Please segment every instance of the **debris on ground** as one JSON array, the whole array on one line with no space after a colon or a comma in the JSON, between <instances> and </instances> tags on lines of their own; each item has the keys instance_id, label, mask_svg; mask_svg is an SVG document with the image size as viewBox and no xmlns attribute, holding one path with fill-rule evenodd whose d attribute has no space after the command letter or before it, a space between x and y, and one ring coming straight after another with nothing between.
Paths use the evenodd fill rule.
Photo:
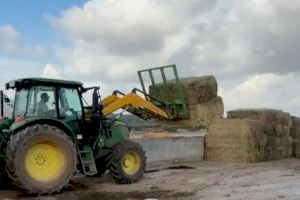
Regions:
<instances>
[{"instance_id":1,"label":"debris on ground","mask_svg":"<svg viewBox=\"0 0 300 200\"><path fill-rule=\"evenodd\" d=\"M79 200L95 200L99 199L104 200L117 200L121 199L128 200L143 200L148 199L171 200L204 200L219 199L238 200L242 199L259 200L281 199L296 200L300 199L300 159L287 159L278 161L264 162L249 164L227 164L216 162L203 162L185 164L186 167L175 169L167 169L146 173L144 179L137 183L126 185L119 185L113 182L107 174L100 178L88 178L81 176L76 177L63 192L55 195L38 197L27 196L16 191L5 190L0 187L0 199L15 200L13 199L32 200L64 200L68 199Z\"/></svg>"}]
</instances>

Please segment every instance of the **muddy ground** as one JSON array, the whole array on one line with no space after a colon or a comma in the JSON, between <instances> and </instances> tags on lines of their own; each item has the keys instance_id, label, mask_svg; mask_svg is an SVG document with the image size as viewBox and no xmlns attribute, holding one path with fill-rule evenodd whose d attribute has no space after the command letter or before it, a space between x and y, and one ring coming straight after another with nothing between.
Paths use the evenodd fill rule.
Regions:
<instances>
[{"instance_id":1,"label":"muddy ground","mask_svg":"<svg viewBox=\"0 0 300 200\"><path fill-rule=\"evenodd\" d=\"M70 199L79 200L92 200L96 199L107 200L125 199L130 200L157 199L181 199L194 200L198 199L209 200L227 199L240 200L251 200L255 199L260 200L282 199L293 200L300 199L300 159L289 159L278 161L265 163L247 164L228 164L205 162L192 163L176 168L147 172L144 179L137 184L127 185L119 185L114 183L107 174L100 178L85 178L81 176L77 176L68 187L62 193L50 196L36 197L27 196L21 192L4 189L4 185L0 190L0 199L18 199L51 200L66 200Z\"/></svg>"}]
</instances>

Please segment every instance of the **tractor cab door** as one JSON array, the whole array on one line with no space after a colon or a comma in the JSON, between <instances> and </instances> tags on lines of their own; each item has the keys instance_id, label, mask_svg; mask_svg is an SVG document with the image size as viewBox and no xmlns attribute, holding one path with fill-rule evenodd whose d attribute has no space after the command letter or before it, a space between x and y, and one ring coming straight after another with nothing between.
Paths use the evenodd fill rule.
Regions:
<instances>
[{"instance_id":1,"label":"tractor cab door","mask_svg":"<svg viewBox=\"0 0 300 200\"><path fill-rule=\"evenodd\" d=\"M59 112L59 117L65 121L73 130L77 135L81 133L83 121L84 121L83 116L83 112L82 105L78 90L75 88L61 88L59 89L58 90Z\"/></svg>"}]
</instances>

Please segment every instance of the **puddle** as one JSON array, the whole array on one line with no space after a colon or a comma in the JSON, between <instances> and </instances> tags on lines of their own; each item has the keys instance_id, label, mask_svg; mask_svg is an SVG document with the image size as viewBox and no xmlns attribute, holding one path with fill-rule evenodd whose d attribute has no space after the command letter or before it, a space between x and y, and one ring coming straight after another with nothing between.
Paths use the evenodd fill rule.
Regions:
<instances>
[{"instance_id":1,"label":"puddle","mask_svg":"<svg viewBox=\"0 0 300 200\"><path fill-rule=\"evenodd\" d=\"M169 169L175 170L180 169L195 169L195 167L187 166L183 165L179 165L181 166L173 166L166 168Z\"/></svg>"}]
</instances>

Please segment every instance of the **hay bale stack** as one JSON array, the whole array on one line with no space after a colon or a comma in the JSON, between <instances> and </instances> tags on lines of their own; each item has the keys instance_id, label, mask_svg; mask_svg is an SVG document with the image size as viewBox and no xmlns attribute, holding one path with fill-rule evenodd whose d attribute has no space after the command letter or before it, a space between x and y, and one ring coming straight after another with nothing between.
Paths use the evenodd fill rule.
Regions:
<instances>
[{"instance_id":1,"label":"hay bale stack","mask_svg":"<svg viewBox=\"0 0 300 200\"><path fill-rule=\"evenodd\" d=\"M214 120L215 119L221 119L224 113L224 105L222 97L218 96L214 98L206 102L200 103L198 104L188 105L189 115L190 119L186 121L189 122L192 126L197 126L199 122L203 122L204 125L208 125L210 121Z\"/></svg>"},{"instance_id":2,"label":"hay bale stack","mask_svg":"<svg viewBox=\"0 0 300 200\"><path fill-rule=\"evenodd\" d=\"M211 121L222 118L224 111L224 106L222 98L218 96L218 97L215 98L207 102L193 105L188 105L189 115L189 119L185 119L170 121L161 121L160 124L161 124L166 128L174 127L179 128L203 128L208 126Z\"/></svg>"},{"instance_id":3,"label":"hay bale stack","mask_svg":"<svg viewBox=\"0 0 300 200\"><path fill-rule=\"evenodd\" d=\"M219 119L221 120L216 120L209 125L208 132L205 139L206 150L205 154L208 161L219 161L237 163L250 163L264 160L263 159L264 145L266 139L261 125L260 123L254 120L240 119Z\"/></svg>"},{"instance_id":4,"label":"hay bale stack","mask_svg":"<svg viewBox=\"0 0 300 200\"><path fill-rule=\"evenodd\" d=\"M289 113L284 112L280 110L268 109L241 109L239 110L229 111L226 116L230 119L247 119L254 120L262 124L263 130L266 137L266 142L264 146L264 151L263 156L265 161L274 160L279 160L285 158L292 157L292 139L290 136L290 129L292 125L292 121Z\"/></svg>"},{"instance_id":5,"label":"hay bale stack","mask_svg":"<svg viewBox=\"0 0 300 200\"><path fill-rule=\"evenodd\" d=\"M186 78L180 79L183 87L183 92L189 113L189 119L180 120L168 122L168 120L160 123L165 127L191 128L207 126L213 120L222 118L224 114L224 106L223 99L217 95L218 89L217 82L214 76L204 76L200 77L196 77ZM165 84L161 83L154 86L149 86L149 94L161 100L166 101L171 101L180 97L178 89L175 80L171 80Z\"/></svg>"},{"instance_id":6,"label":"hay bale stack","mask_svg":"<svg viewBox=\"0 0 300 200\"><path fill-rule=\"evenodd\" d=\"M281 111L281 110L270 109L266 109L262 108L264 109L240 109L227 112L227 114L228 118L233 119L251 119L260 121L267 124L268 123L273 125L275 124L284 125L290 127L292 124L291 117L289 113Z\"/></svg>"},{"instance_id":7,"label":"hay bale stack","mask_svg":"<svg viewBox=\"0 0 300 200\"><path fill-rule=\"evenodd\" d=\"M291 136L293 139L293 155L299 158L300 158L300 118L298 117L292 117L292 127L290 131L291 132Z\"/></svg>"}]
</instances>

